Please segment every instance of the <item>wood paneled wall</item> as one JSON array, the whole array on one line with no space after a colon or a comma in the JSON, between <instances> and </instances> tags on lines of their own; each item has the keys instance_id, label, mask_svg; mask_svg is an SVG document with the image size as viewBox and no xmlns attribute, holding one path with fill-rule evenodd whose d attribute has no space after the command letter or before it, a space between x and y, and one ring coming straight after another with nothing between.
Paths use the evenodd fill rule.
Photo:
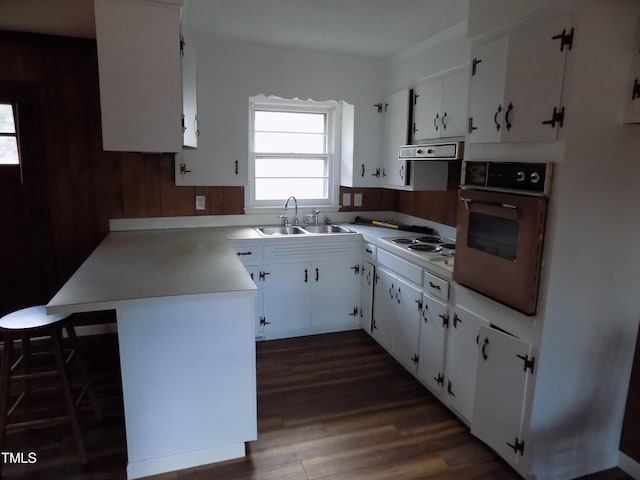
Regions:
<instances>
[{"instance_id":1,"label":"wood paneled wall","mask_svg":"<svg viewBox=\"0 0 640 480\"><path fill-rule=\"evenodd\" d=\"M239 187L176 187L174 183L174 164L173 155L106 152L102 151L97 57L95 41L0 31L0 80L33 85L37 93L42 135L41 161L47 190L47 211L53 238L57 281L54 289L62 285L106 235L110 218L243 213L243 189ZM207 210L195 211L195 194L206 196Z\"/></svg>"}]
</instances>

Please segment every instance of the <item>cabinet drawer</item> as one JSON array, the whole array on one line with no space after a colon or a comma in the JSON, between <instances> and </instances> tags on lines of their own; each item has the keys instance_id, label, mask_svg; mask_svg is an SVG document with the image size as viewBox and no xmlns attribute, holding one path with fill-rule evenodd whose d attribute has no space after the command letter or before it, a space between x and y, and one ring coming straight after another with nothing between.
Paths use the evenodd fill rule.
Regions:
<instances>
[{"instance_id":1,"label":"cabinet drawer","mask_svg":"<svg viewBox=\"0 0 640 480\"><path fill-rule=\"evenodd\" d=\"M377 263L387 267L415 284L420 285L422 284L422 268L396 256L384 250L377 250Z\"/></svg>"},{"instance_id":2,"label":"cabinet drawer","mask_svg":"<svg viewBox=\"0 0 640 480\"><path fill-rule=\"evenodd\" d=\"M443 299L448 301L449 291L449 285L448 281L440 278L425 271L424 276L424 291L432 295Z\"/></svg>"},{"instance_id":3,"label":"cabinet drawer","mask_svg":"<svg viewBox=\"0 0 640 480\"><path fill-rule=\"evenodd\" d=\"M368 261L375 264L376 260L377 247L369 243L365 242L363 246L362 254L362 258L367 261Z\"/></svg>"},{"instance_id":4,"label":"cabinet drawer","mask_svg":"<svg viewBox=\"0 0 640 480\"><path fill-rule=\"evenodd\" d=\"M244 246L242 245L233 246L233 249L236 253L241 262L245 265L252 265L261 263L262 259L262 251L261 247L253 245Z\"/></svg>"}]
</instances>

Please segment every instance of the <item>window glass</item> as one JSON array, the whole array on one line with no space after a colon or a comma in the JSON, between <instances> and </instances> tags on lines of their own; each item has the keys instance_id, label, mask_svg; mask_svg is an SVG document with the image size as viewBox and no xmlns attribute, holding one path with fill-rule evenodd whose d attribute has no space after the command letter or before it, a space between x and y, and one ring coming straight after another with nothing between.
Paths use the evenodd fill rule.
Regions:
<instances>
[{"instance_id":1,"label":"window glass","mask_svg":"<svg viewBox=\"0 0 640 480\"><path fill-rule=\"evenodd\" d=\"M336 101L322 102L276 99L259 96L251 98L250 107L250 182L246 203L248 207L271 208L281 208L288 197L295 196L300 205L316 206L337 204L338 172L334 164L335 154L334 138Z\"/></svg>"},{"instance_id":2,"label":"window glass","mask_svg":"<svg viewBox=\"0 0 640 480\"><path fill-rule=\"evenodd\" d=\"M18 145L13 105L9 104L0 104L0 165L19 165L19 156Z\"/></svg>"},{"instance_id":3,"label":"window glass","mask_svg":"<svg viewBox=\"0 0 640 480\"><path fill-rule=\"evenodd\" d=\"M486 253L516 262L518 255L519 227L519 221L489 215L471 212L469 219L468 246Z\"/></svg>"}]
</instances>

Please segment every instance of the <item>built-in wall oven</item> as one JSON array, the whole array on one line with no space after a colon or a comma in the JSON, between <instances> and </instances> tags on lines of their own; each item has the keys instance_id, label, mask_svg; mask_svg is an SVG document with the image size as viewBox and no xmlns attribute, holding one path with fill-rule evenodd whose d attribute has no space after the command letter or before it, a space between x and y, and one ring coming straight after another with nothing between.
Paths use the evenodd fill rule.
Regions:
<instances>
[{"instance_id":1,"label":"built-in wall oven","mask_svg":"<svg viewBox=\"0 0 640 480\"><path fill-rule=\"evenodd\" d=\"M462 180L459 192L457 212L457 241L453 277L455 281L527 315L536 315L548 197L550 192L552 163L488 162L465 161L462 166Z\"/></svg>"}]
</instances>

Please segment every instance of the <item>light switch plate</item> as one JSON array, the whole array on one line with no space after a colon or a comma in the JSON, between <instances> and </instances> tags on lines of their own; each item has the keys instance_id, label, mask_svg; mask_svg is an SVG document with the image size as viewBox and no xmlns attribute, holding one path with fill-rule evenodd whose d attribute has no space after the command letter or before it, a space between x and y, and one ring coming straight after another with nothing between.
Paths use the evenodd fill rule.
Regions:
<instances>
[{"instance_id":1,"label":"light switch plate","mask_svg":"<svg viewBox=\"0 0 640 480\"><path fill-rule=\"evenodd\" d=\"M362 197L363 197L362 193L355 193L354 196L354 206L357 207L361 207L362 205Z\"/></svg>"},{"instance_id":2,"label":"light switch plate","mask_svg":"<svg viewBox=\"0 0 640 480\"><path fill-rule=\"evenodd\" d=\"M196 207L195 205L196 210L205 210L206 208L206 197L203 195L196 195L195 200Z\"/></svg>"},{"instance_id":3,"label":"light switch plate","mask_svg":"<svg viewBox=\"0 0 640 480\"><path fill-rule=\"evenodd\" d=\"M351 206L351 193L343 193L342 204L342 206L346 207L347 206Z\"/></svg>"}]
</instances>

